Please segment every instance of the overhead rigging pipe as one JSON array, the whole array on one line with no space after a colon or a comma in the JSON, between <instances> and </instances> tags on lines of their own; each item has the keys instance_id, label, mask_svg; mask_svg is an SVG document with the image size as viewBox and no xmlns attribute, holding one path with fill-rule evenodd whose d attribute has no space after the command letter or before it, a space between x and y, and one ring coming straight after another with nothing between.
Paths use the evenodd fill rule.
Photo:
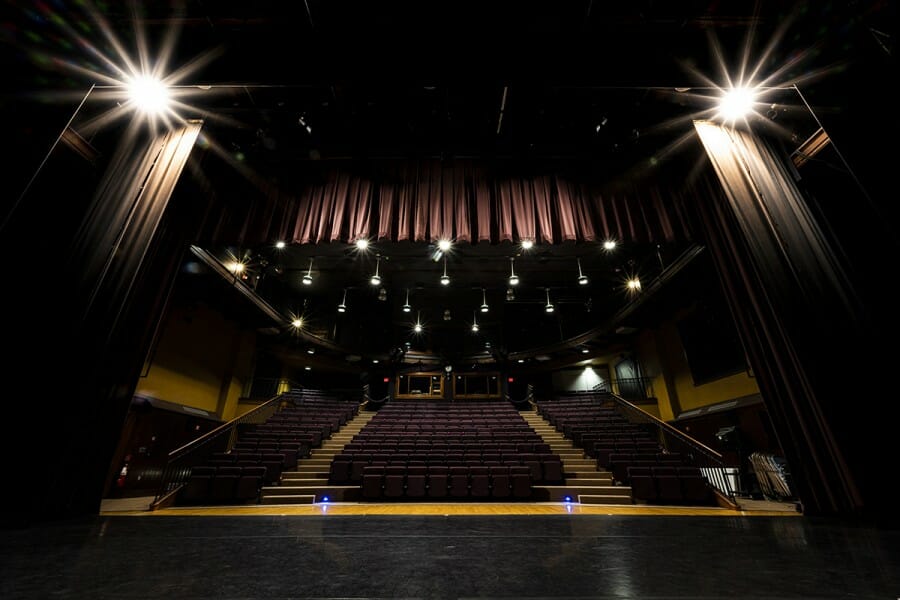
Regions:
<instances>
[{"instance_id":1,"label":"overhead rigging pipe","mask_svg":"<svg viewBox=\"0 0 900 600\"><path fill-rule=\"evenodd\" d=\"M508 90L508 86L504 86L501 100L501 104L499 113L498 122L496 130L496 134L499 135L501 129L502 123L507 97Z\"/></svg>"}]
</instances>

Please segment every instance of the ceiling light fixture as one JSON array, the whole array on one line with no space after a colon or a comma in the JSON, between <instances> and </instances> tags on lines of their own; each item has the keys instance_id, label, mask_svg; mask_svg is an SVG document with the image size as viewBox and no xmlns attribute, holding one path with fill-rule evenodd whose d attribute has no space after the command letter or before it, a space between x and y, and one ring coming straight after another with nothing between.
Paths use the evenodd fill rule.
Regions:
<instances>
[{"instance_id":1,"label":"ceiling light fixture","mask_svg":"<svg viewBox=\"0 0 900 600\"><path fill-rule=\"evenodd\" d=\"M379 274L380 261L380 257L377 257L376 262L376 269L369 282L373 285L380 285L381 281L381 278Z\"/></svg>"},{"instance_id":2,"label":"ceiling light fixture","mask_svg":"<svg viewBox=\"0 0 900 600\"><path fill-rule=\"evenodd\" d=\"M291 321L291 325L296 329L298 329L302 327L303 323L303 319L298 317L299 318L295 318Z\"/></svg>"},{"instance_id":3,"label":"ceiling light fixture","mask_svg":"<svg viewBox=\"0 0 900 600\"><path fill-rule=\"evenodd\" d=\"M479 326L477 322L477 312L473 312L473 323L471 328L472 332L476 332L476 334L479 330Z\"/></svg>"},{"instance_id":4,"label":"ceiling light fixture","mask_svg":"<svg viewBox=\"0 0 900 600\"><path fill-rule=\"evenodd\" d=\"M483 302L480 308L480 309L482 313L486 313L489 311L489 307L486 301L486 292L484 288L482 288L483 296Z\"/></svg>"},{"instance_id":5,"label":"ceiling light fixture","mask_svg":"<svg viewBox=\"0 0 900 600\"><path fill-rule=\"evenodd\" d=\"M629 290L635 292L640 291L641 287L641 283L638 277L635 276L629 279L626 284Z\"/></svg>"},{"instance_id":6,"label":"ceiling light fixture","mask_svg":"<svg viewBox=\"0 0 900 600\"><path fill-rule=\"evenodd\" d=\"M378 296L378 300L381 301L386 301L387 297L387 292L386 290L383 286L379 291Z\"/></svg>"},{"instance_id":7,"label":"ceiling light fixture","mask_svg":"<svg viewBox=\"0 0 900 600\"><path fill-rule=\"evenodd\" d=\"M279 241L276 242L275 246L277 249L281 249L285 248L286 244L284 241L279 240Z\"/></svg>"},{"instance_id":8,"label":"ceiling light fixture","mask_svg":"<svg viewBox=\"0 0 900 600\"><path fill-rule=\"evenodd\" d=\"M506 292L506 299L507 301L511 301L515 300L515 294L513 289L512 288L508 288Z\"/></svg>"},{"instance_id":9,"label":"ceiling light fixture","mask_svg":"<svg viewBox=\"0 0 900 600\"><path fill-rule=\"evenodd\" d=\"M443 274L440 279L440 283L443 285L449 285L450 281L450 279L447 273L447 262L445 257L444 259L444 269Z\"/></svg>"},{"instance_id":10,"label":"ceiling light fixture","mask_svg":"<svg viewBox=\"0 0 900 600\"><path fill-rule=\"evenodd\" d=\"M306 120L306 116L305 114L301 114L298 119L298 123L306 130L308 134L312 134L312 130L311 127Z\"/></svg>"},{"instance_id":11,"label":"ceiling light fixture","mask_svg":"<svg viewBox=\"0 0 900 600\"><path fill-rule=\"evenodd\" d=\"M577 280L579 285L587 285L589 281L586 275L584 275L582 271L582 267L580 262L580 258L577 258L578 267L579 271L579 275Z\"/></svg>"},{"instance_id":12,"label":"ceiling light fixture","mask_svg":"<svg viewBox=\"0 0 900 600\"><path fill-rule=\"evenodd\" d=\"M347 291L348 290L344 289L342 302L338 305L337 309L339 313L343 313L346 312L347 308L346 302L347 296Z\"/></svg>"},{"instance_id":13,"label":"ceiling light fixture","mask_svg":"<svg viewBox=\"0 0 900 600\"><path fill-rule=\"evenodd\" d=\"M545 312L550 313L554 312L554 307L552 303L550 302L549 293L549 288L546 288L546 293L547 303L545 306Z\"/></svg>"},{"instance_id":14,"label":"ceiling light fixture","mask_svg":"<svg viewBox=\"0 0 900 600\"><path fill-rule=\"evenodd\" d=\"M528 250L532 248L534 244L533 240L526 239L521 241L521 246L524 250Z\"/></svg>"},{"instance_id":15,"label":"ceiling light fixture","mask_svg":"<svg viewBox=\"0 0 900 600\"><path fill-rule=\"evenodd\" d=\"M356 240L355 245L358 250L363 251L367 250L369 243L367 239L363 238L360 238Z\"/></svg>"},{"instance_id":16,"label":"ceiling light fixture","mask_svg":"<svg viewBox=\"0 0 900 600\"><path fill-rule=\"evenodd\" d=\"M756 101L756 97L754 92L751 88L745 87L736 87L727 91L719 100L718 113L720 117L729 122L733 122L739 119L744 119L753 111L753 107Z\"/></svg>"},{"instance_id":17,"label":"ceiling light fixture","mask_svg":"<svg viewBox=\"0 0 900 600\"><path fill-rule=\"evenodd\" d=\"M514 270L514 257L510 257L511 267L511 273L508 281L510 286L516 286L519 282L519 278L516 274Z\"/></svg>"},{"instance_id":18,"label":"ceiling light fixture","mask_svg":"<svg viewBox=\"0 0 900 600\"><path fill-rule=\"evenodd\" d=\"M451 312L449 308L443 311L443 320L446 321L450 321L451 319Z\"/></svg>"},{"instance_id":19,"label":"ceiling light fixture","mask_svg":"<svg viewBox=\"0 0 900 600\"><path fill-rule=\"evenodd\" d=\"M420 312L418 312L417 315L417 320L414 326L414 332L419 333L421 333L423 329L420 318Z\"/></svg>"},{"instance_id":20,"label":"ceiling light fixture","mask_svg":"<svg viewBox=\"0 0 900 600\"><path fill-rule=\"evenodd\" d=\"M311 285L313 281L312 275L312 271L313 263L314 259L311 257L309 267L307 273L303 275L302 282L305 285Z\"/></svg>"},{"instance_id":21,"label":"ceiling light fixture","mask_svg":"<svg viewBox=\"0 0 900 600\"><path fill-rule=\"evenodd\" d=\"M603 248L608 252L609 252L615 249L617 245L617 242L613 239L608 239L603 242Z\"/></svg>"},{"instance_id":22,"label":"ceiling light fixture","mask_svg":"<svg viewBox=\"0 0 900 600\"><path fill-rule=\"evenodd\" d=\"M403 312L407 313L411 312L411 306L409 303L409 291L407 288L406 293L406 299L405 303L402 308Z\"/></svg>"},{"instance_id":23,"label":"ceiling light fixture","mask_svg":"<svg viewBox=\"0 0 900 600\"><path fill-rule=\"evenodd\" d=\"M151 76L141 75L130 80L127 85L129 98L132 104L143 113L155 115L164 113L169 108L170 98L168 87L160 80Z\"/></svg>"}]
</instances>

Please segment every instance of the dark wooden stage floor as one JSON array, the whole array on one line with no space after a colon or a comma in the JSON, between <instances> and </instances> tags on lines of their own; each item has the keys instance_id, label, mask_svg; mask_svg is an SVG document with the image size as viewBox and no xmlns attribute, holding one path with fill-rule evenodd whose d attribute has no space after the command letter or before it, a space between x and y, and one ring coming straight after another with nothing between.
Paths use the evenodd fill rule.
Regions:
<instances>
[{"instance_id":1,"label":"dark wooden stage floor","mask_svg":"<svg viewBox=\"0 0 900 600\"><path fill-rule=\"evenodd\" d=\"M120 504L107 506L94 518L5 531L0 539L0 597L9 600L59 598L112 599L359 599L363 598L420 599L507 598L526 599L782 599L809 598L900 599L900 530L805 516L785 511L753 511L741 513L719 509L679 509L551 504L364 504L172 509L151 512Z\"/></svg>"}]
</instances>

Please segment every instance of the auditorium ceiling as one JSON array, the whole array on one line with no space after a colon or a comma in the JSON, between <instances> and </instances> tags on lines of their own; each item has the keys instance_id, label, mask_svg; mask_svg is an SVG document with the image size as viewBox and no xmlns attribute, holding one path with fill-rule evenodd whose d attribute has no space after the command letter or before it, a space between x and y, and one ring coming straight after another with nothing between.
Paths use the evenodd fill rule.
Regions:
<instances>
[{"instance_id":1,"label":"auditorium ceiling","mask_svg":"<svg viewBox=\"0 0 900 600\"><path fill-rule=\"evenodd\" d=\"M367 176L390 162L487 165L495 171L559 176L610 191L645 184L672 191L693 176L704 160L692 132L692 119L713 117L718 89L745 63L744 77L775 86L756 107L756 117L789 156L814 135L818 126L805 102L824 97L829 83L820 65L840 63L839 41L821 38L811 23L833 26L843 12L812 3L746 2L387 2L312 0L289 2L273 1L108 3L76 14L57 14L104 52L117 46L103 30L114 32L121 47L166 53L168 71L179 73L174 90L180 118L204 120L200 144L212 155L200 165L203 177L227 196L226 181L261 196L298 194L307 182L329 169ZM365 253L346 240L273 246L279 239L200 241L187 258L183 285L197 295L207 274L219 286L247 288L232 304L282 351L308 361L308 349L346 361L407 359L458 362L533 360L562 363L628 348L628 335L689 304L692 290L714 290L700 238L676 235L673 239L627 240L612 251L603 248L604 237L541 244L523 250L518 240L462 241L440 253L435 240L375 240ZM246 277L220 272L231 257L246 262ZM105 109L88 105L72 125L76 130ZM305 326L299 333L284 324L301 315ZM101 63L96 55L84 57L84 69ZM521 277L519 286L508 285L511 269ZM368 283L378 267L383 285ZM793 84L810 86L801 98ZM446 267L452 284L439 283ZM640 291L627 286L638 276ZM425 332L412 331L418 320Z\"/></svg>"}]
</instances>

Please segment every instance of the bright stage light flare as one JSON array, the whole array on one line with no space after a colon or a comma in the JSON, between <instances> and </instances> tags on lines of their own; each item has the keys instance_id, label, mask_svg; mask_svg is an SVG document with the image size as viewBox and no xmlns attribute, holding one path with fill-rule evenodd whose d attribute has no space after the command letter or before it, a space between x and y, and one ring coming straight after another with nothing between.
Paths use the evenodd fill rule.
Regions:
<instances>
[{"instance_id":1,"label":"bright stage light flare","mask_svg":"<svg viewBox=\"0 0 900 600\"><path fill-rule=\"evenodd\" d=\"M719 103L719 115L724 119L728 121L734 121L744 118L752 112L755 101L755 94L751 89L741 87L731 89L724 94Z\"/></svg>"},{"instance_id":2,"label":"bright stage light flare","mask_svg":"<svg viewBox=\"0 0 900 600\"><path fill-rule=\"evenodd\" d=\"M153 77L143 75L133 78L128 85L128 92L131 102L135 105L138 110L147 114L163 114L169 107L170 97L168 88L163 82Z\"/></svg>"}]
</instances>

